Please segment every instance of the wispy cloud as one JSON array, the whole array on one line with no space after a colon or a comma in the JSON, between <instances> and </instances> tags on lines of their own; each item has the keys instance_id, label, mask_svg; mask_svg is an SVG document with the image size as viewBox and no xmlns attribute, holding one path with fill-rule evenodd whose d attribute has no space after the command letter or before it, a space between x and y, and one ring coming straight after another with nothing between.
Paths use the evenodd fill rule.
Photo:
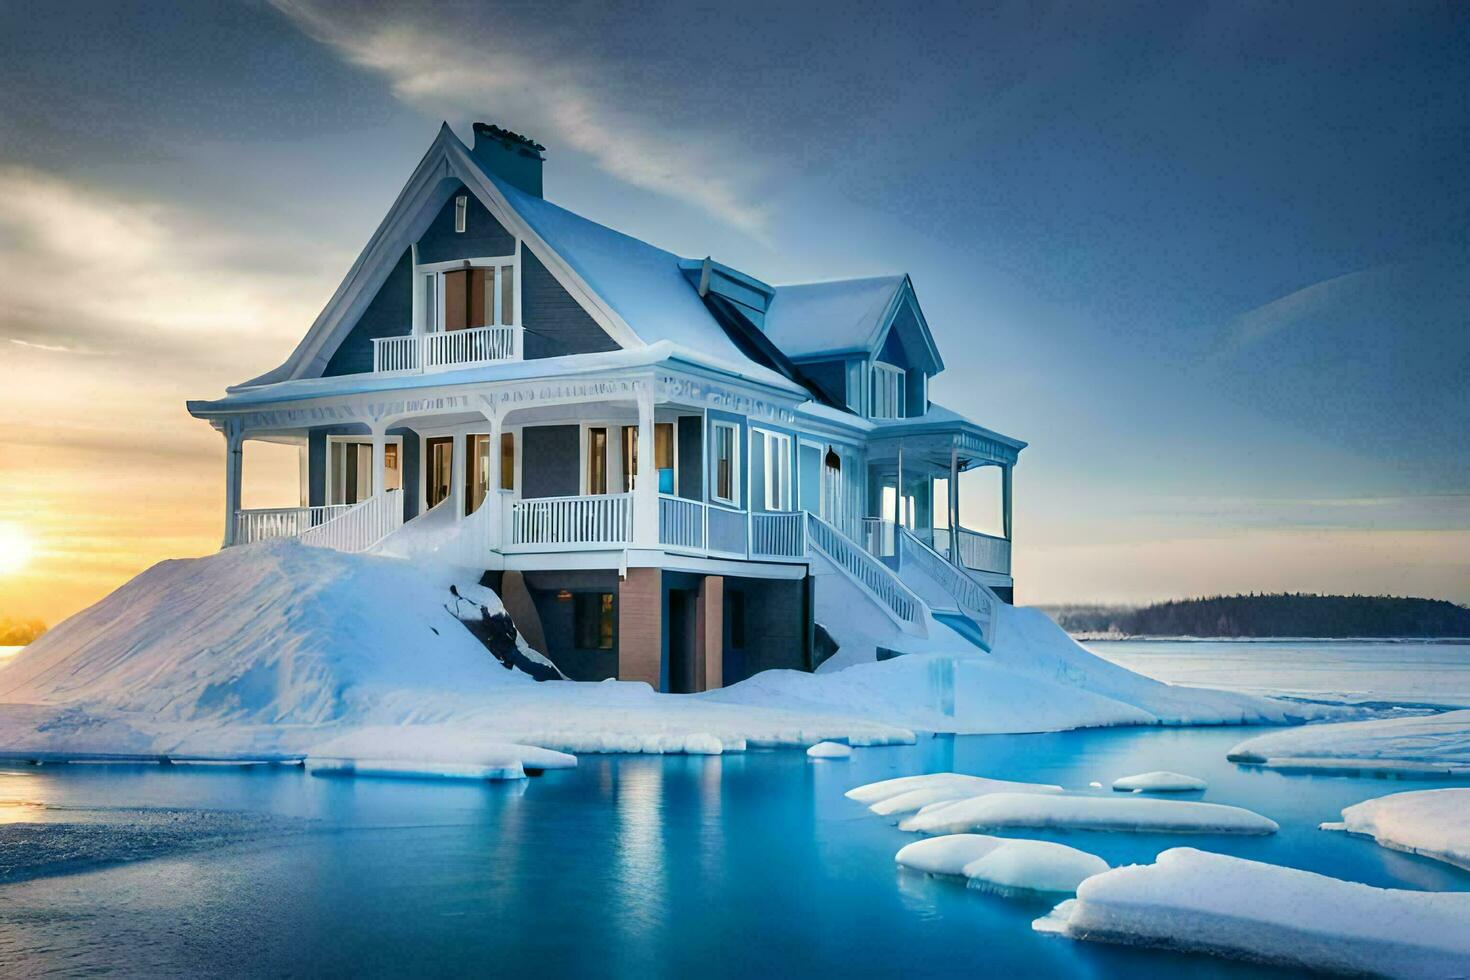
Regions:
<instances>
[{"instance_id":1,"label":"wispy cloud","mask_svg":"<svg viewBox=\"0 0 1470 980\"><path fill-rule=\"evenodd\" d=\"M1381 265L1358 270L1314 283L1234 317L1227 326L1224 354L1236 353L1269 337L1331 310L1355 292L1392 271L1393 265Z\"/></svg>"},{"instance_id":2,"label":"wispy cloud","mask_svg":"<svg viewBox=\"0 0 1470 980\"><path fill-rule=\"evenodd\" d=\"M54 344L34 342L16 338L9 338L11 344L40 351L87 356L91 356L101 352L80 347L61 344Z\"/></svg>"},{"instance_id":3,"label":"wispy cloud","mask_svg":"<svg viewBox=\"0 0 1470 980\"><path fill-rule=\"evenodd\" d=\"M535 128L534 135L552 147L583 153L606 173L630 185L693 205L758 238L762 236L768 212L741 189L759 177L748 157L715 133L683 133L676 139L661 128L654 116L619 104L609 71L565 51L554 60L526 56L520 31L476 30L471 22L446 32L443 18L417 24L411 7L380 14L341 10L307 0L272 0L273 4L311 36L340 52L348 61L384 76L397 97L423 111L449 118L473 118L491 108L502 121Z\"/></svg>"}]
</instances>

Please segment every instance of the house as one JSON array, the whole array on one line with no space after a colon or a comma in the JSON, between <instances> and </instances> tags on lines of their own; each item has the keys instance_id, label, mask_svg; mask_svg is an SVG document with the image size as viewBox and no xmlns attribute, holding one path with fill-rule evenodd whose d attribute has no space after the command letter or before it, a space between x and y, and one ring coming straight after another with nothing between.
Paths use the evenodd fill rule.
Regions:
<instances>
[{"instance_id":1,"label":"house","mask_svg":"<svg viewBox=\"0 0 1470 980\"><path fill-rule=\"evenodd\" d=\"M226 437L225 547L290 536L306 544L463 565L499 591L525 637L575 679L642 678L660 690L683 692L720 687L772 666L811 669L832 651L867 660L954 642L989 649L996 601L1011 599L1011 472L1024 445L929 401L929 382L945 365L907 275L775 287L710 259L684 259L566 211L543 198L543 146L497 126L476 123L472 148L444 126L328 304L284 364L188 410ZM300 507L241 510L242 443L253 438L300 447ZM1001 471L1003 537L966 530L959 514L959 474L991 465Z\"/></svg>"}]
</instances>

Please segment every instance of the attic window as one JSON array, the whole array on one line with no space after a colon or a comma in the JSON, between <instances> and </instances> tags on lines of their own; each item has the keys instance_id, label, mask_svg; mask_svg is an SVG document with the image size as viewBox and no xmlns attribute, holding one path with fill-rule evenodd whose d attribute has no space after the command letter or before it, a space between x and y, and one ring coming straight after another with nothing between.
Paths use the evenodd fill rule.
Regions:
<instances>
[{"instance_id":1,"label":"attic window","mask_svg":"<svg viewBox=\"0 0 1470 980\"><path fill-rule=\"evenodd\" d=\"M461 195L456 197L455 202L455 233L462 233L466 232L467 205L468 201L467 195Z\"/></svg>"},{"instance_id":2,"label":"attic window","mask_svg":"<svg viewBox=\"0 0 1470 980\"><path fill-rule=\"evenodd\" d=\"M872 366L872 390L870 400L870 417L876 419L905 418L905 374L901 369L881 362L874 362Z\"/></svg>"}]
</instances>

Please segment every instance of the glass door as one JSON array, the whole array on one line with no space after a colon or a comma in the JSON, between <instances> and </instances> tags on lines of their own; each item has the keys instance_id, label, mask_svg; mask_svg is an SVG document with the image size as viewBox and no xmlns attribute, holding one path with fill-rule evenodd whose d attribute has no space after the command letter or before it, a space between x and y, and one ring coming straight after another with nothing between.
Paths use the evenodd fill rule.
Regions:
<instances>
[{"instance_id":1,"label":"glass door","mask_svg":"<svg viewBox=\"0 0 1470 980\"><path fill-rule=\"evenodd\" d=\"M453 445L454 441L452 437L437 437L426 440L425 492L427 507L432 508L450 496L452 484L453 454Z\"/></svg>"}]
</instances>

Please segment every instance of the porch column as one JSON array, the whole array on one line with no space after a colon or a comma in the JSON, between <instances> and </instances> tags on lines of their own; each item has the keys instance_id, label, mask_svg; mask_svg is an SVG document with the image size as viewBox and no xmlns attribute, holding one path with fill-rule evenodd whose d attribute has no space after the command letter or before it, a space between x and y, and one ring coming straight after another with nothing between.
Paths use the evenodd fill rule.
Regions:
<instances>
[{"instance_id":1,"label":"porch column","mask_svg":"<svg viewBox=\"0 0 1470 980\"><path fill-rule=\"evenodd\" d=\"M385 490L386 468L386 425L375 423L370 426L372 442L373 464L372 488L373 494L380 494Z\"/></svg>"},{"instance_id":2,"label":"porch column","mask_svg":"<svg viewBox=\"0 0 1470 980\"><path fill-rule=\"evenodd\" d=\"M952 446L951 453L949 477L947 489L948 493L949 558L952 564L959 565L959 490L958 483L959 473L957 447Z\"/></svg>"},{"instance_id":3,"label":"porch column","mask_svg":"<svg viewBox=\"0 0 1470 980\"><path fill-rule=\"evenodd\" d=\"M1003 519L1003 536L1009 541L1012 537L1012 507L1013 503L1012 480L1012 464L1003 464L1002 469L1002 497Z\"/></svg>"},{"instance_id":4,"label":"porch column","mask_svg":"<svg viewBox=\"0 0 1470 980\"><path fill-rule=\"evenodd\" d=\"M487 542L492 550L500 548L501 541L502 491L501 465L502 457L501 450L502 424L498 415L490 414L487 418L490 431L489 439L488 482L483 507L493 507L494 511L486 516L490 519L486 523Z\"/></svg>"},{"instance_id":5,"label":"porch column","mask_svg":"<svg viewBox=\"0 0 1470 980\"><path fill-rule=\"evenodd\" d=\"M236 513L240 507L240 497L243 463L243 432L239 422L232 420L225 422L224 434L227 442L225 477L225 523L222 547L233 546L236 538Z\"/></svg>"},{"instance_id":6,"label":"porch column","mask_svg":"<svg viewBox=\"0 0 1470 980\"><path fill-rule=\"evenodd\" d=\"M897 450L897 470L895 486L895 497L894 520L895 525L903 525L903 476L904 472L903 457L903 446L900 441Z\"/></svg>"},{"instance_id":7,"label":"porch column","mask_svg":"<svg viewBox=\"0 0 1470 980\"><path fill-rule=\"evenodd\" d=\"M635 546L642 548L656 548L659 540L658 516L658 480L655 466L654 443L655 439L654 402L652 389L640 387L637 400L638 412L637 463L633 494L633 537Z\"/></svg>"},{"instance_id":8,"label":"porch column","mask_svg":"<svg viewBox=\"0 0 1470 980\"><path fill-rule=\"evenodd\" d=\"M451 495L451 505L454 509L455 520L462 520L465 515L465 489L467 469L467 456L465 450L465 436L456 432L452 437Z\"/></svg>"}]
</instances>

